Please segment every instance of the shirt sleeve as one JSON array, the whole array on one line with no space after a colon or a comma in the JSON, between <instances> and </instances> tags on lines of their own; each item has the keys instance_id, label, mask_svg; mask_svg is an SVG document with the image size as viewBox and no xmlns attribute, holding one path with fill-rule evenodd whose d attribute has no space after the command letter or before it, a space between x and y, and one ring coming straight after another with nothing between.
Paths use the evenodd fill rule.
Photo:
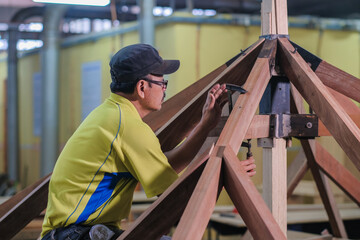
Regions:
<instances>
[{"instance_id":1,"label":"shirt sleeve","mask_svg":"<svg viewBox=\"0 0 360 240\"><path fill-rule=\"evenodd\" d=\"M154 133L148 125L141 121L134 121L130 122L126 122L124 128L121 141L121 148L124 155L124 164L132 175L140 182L148 198L161 194L178 178L178 175L170 165L162 150L158 139Z\"/></svg>"}]
</instances>

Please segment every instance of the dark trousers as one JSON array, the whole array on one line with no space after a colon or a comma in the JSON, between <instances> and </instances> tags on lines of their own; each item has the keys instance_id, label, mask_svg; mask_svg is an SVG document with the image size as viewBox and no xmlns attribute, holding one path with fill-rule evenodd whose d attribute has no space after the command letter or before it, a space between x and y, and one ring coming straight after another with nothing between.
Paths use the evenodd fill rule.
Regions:
<instances>
[{"instance_id":1,"label":"dark trousers","mask_svg":"<svg viewBox=\"0 0 360 240\"><path fill-rule=\"evenodd\" d=\"M80 225L71 224L70 226L54 229L46 234L42 239L43 240L90 240L89 232L92 226ZM108 227L115 233L114 236L110 239L113 240L115 239L124 231L122 230L111 227Z\"/></svg>"}]
</instances>

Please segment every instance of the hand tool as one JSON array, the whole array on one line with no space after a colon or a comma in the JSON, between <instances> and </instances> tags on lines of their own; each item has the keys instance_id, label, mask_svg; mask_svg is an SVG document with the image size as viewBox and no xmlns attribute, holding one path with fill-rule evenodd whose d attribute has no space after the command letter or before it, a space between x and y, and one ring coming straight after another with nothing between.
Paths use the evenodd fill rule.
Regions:
<instances>
[{"instance_id":1,"label":"hand tool","mask_svg":"<svg viewBox=\"0 0 360 240\"><path fill-rule=\"evenodd\" d=\"M244 94L248 91L246 90L240 86L233 84L226 84L226 88L228 91L228 96L229 102L228 100L229 108L229 114L230 114L233 108L232 98L232 94L235 92L239 92L240 94Z\"/></svg>"}]
</instances>

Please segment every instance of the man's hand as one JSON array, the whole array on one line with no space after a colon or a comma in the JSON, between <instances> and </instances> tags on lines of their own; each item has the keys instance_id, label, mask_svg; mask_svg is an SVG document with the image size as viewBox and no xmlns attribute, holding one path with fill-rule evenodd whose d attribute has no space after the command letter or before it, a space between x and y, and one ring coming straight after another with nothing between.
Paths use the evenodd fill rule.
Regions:
<instances>
[{"instance_id":1,"label":"man's hand","mask_svg":"<svg viewBox=\"0 0 360 240\"><path fill-rule=\"evenodd\" d=\"M226 85L224 84L220 86L220 84L216 84L209 90L206 101L203 107L202 114L201 123L208 127L209 129L213 129L218 123L220 119L221 115L222 109L228 98L227 97L225 93L227 92L226 87Z\"/></svg>"},{"instance_id":2,"label":"man's hand","mask_svg":"<svg viewBox=\"0 0 360 240\"><path fill-rule=\"evenodd\" d=\"M209 131L213 129L217 125L219 121L221 116L222 108L227 101L227 97L225 93L227 92L225 84L221 85L216 83L208 92L206 101L203 107L201 121L194 128L184 142L179 146L165 153L167 157L169 162L175 171L179 173L189 164L199 150L208 135Z\"/></svg>"},{"instance_id":3,"label":"man's hand","mask_svg":"<svg viewBox=\"0 0 360 240\"><path fill-rule=\"evenodd\" d=\"M245 160L240 161L241 165L245 168L244 169L247 173L249 177L251 177L255 175L256 174L255 167L256 169L255 160L253 157L251 157Z\"/></svg>"}]
</instances>

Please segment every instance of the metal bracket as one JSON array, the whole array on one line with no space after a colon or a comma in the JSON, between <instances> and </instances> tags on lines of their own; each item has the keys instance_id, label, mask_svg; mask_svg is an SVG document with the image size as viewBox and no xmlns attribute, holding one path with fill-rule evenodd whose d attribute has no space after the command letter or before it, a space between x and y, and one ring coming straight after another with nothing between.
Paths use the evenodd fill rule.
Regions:
<instances>
[{"instance_id":1,"label":"metal bracket","mask_svg":"<svg viewBox=\"0 0 360 240\"><path fill-rule=\"evenodd\" d=\"M268 35L261 35L259 38L261 39L262 38L266 39L271 40L279 38L285 38L289 39L289 35L281 34L272 34Z\"/></svg>"},{"instance_id":2,"label":"metal bracket","mask_svg":"<svg viewBox=\"0 0 360 240\"><path fill-rule=\"evenodd\" d=\"M269 137L282 138L294 137L299 138L313 138L318 137L318 117L313 114L271 114L270 116Z\"/></svg>"},{"instance_id":3,"label":"metal bracket","mask_svg":"<svg viewBox=\"0 0 360 240\"><path fill-rule=\"evenodd\" d=\"M227 82L226 87L227 91L228 89L228 98L229 110L229 114L230 114L233 108L232 95L234 92L238 92L241 94L239 95L247 93L247 90L246 90L240 86L233 84L228 84Z\"/></svg>"}]
</instances>

